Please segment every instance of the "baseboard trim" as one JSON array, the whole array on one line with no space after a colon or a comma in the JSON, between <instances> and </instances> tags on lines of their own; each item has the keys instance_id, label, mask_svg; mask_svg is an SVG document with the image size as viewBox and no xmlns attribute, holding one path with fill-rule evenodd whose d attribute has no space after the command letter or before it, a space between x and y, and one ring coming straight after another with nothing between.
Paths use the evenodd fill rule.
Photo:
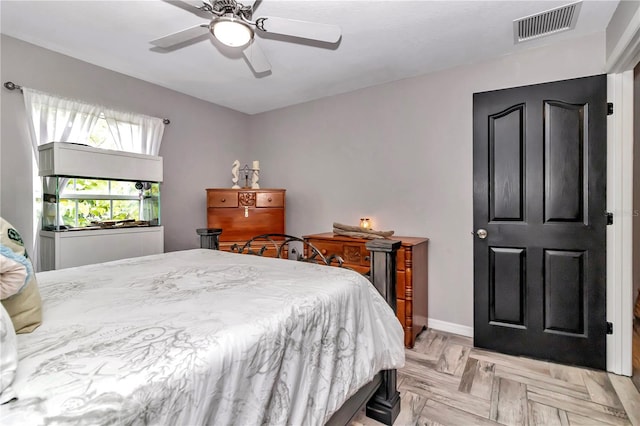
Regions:
<instances>
[{"instance_id":1,"label":"baseboard trim","mask_svg":"<svg viewBox=\"0 0 640 426\"><path fill-rule=\"evenodd\" d=\"M466 326L454 323L439 320L431 318L426 321L428 328L460 335L468 337L473 337L473 327Z\"/></svg>"}]
</instances>

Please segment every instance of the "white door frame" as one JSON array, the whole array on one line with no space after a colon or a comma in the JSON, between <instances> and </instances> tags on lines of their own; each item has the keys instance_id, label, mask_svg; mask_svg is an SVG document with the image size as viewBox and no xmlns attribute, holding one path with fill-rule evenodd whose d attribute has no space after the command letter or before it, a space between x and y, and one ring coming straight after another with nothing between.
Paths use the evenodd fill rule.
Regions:
<instances>
[{"instance_id":1,"label":"white door frame","mask_svg":"<svg viewBox=\"0 0 640 426\"><path fill-rule=\"evenodd\" d=\"M607 321L613 323L613 334L607 337L607 370L617 374L632 376L633 290L632 274L633 270L633 126L633 83L633 68L640 60L640 9L638 9L607 60L606 69L608 73L608 102L614 103L614 112L607 120L607 144L608 148L607 167L607 210L614 213L613 225L607 228Z\"/></svg>"}]
</instances>

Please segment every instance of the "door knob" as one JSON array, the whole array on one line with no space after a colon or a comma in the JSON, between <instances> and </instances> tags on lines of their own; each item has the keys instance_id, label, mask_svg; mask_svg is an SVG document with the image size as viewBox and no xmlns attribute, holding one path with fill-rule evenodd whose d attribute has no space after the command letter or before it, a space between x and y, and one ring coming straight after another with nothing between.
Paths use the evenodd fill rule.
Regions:
<instances>
[{"instance_id":1,"label":"door knob","mask_svg":"<svg viewBox=\"0 0 640 426\"><path fill-rule=\"evenodd\" d=\"M478 229L477 234L477 235L480 239L484 239L486 238L488 234L486 230L484 229Z\"/></svg>"}]
</instances>

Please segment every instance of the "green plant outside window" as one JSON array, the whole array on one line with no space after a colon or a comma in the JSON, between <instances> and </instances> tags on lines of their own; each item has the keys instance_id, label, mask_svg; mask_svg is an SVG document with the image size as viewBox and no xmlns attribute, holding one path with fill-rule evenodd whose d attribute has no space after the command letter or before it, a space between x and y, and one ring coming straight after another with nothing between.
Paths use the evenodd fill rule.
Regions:
<instances>
[{"instance_id":1,"label":"green plant outside window","mask_svg":"<svg viewBox=\"0 0 640 426\"><path fill-rule=\"evenodd\" d=\"M70 178L59 195L60 224L73 228L80 228L92 226L105 221L149 221L151 225L159 225L159 183L142 183L144 188L136 189L136 182L77 178Z\"/></svg>"}]
</instances>

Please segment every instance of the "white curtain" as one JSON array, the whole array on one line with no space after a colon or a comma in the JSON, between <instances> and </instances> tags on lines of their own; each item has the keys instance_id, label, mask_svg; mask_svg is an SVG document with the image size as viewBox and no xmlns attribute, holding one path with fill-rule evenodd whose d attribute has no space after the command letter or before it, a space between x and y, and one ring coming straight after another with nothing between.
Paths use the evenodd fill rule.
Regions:
<instances>
[{"instance_id":1,"label":"white curtain","mask_svg":"<svg viewBox=\"0 0 640 426\"><path fill-rule=\"evenodd\" d=\"M41 207L35 199L41 198L42 187L38 176L39 146L49 142L72 142L90 144L89 136L100 118L104 117L115 142L119 150L158 156L165 125L162 119L133 113L118 111L80 101L52 95L27 88L22 88L34 155L34 249L31 257L38 271L39 248L37 235L41 226L40 217ZM63 190L69 180L65 178L59 182L59 192ZM51 193L56 189L47 187L45 191ZM51 184L55 185L55 179L47 179Z\"/></svg>"},{"instance_id":2,"label":"white curtain","mask_svg":"<svg viewBox=\"0 0 640 426\"><path fill-rule=\"evenodd\" d=\"M143 115L112 110L104 110L103 112L112 136L120 150L158 156L165 126L162 119Z\"/></svg>"},{"instance_id":3,"label":"white curtain","mask_svg":"<svg viewBox=\"0 0 640 426\"><path fill-rule=\"evenodd\" d=\"M74 142L85 143L92 129L98 119L102 108L98 106L71 99L59 97L27 88L22 88L23 92L27 115L29 120L31 139L37 164L39 158L38 153L38 146L50 142Z\"/></svg>"},{"instance_id":4,"label":"white curtain","mask_svg":"<svg viewBox=\"0 0 640 426\"><path fill-rule=\"evenodd\" d=\"M42 197L42 190L38 170L39 157L38 146L50 142L74 142L85 143L91 131L100 116L100 107L71 99L59 97L27 88L22 88L34 157L33 175L34 189L34 213L33 251L31 258L35 268L39 271L39 246L38 231L41 226L40 212L42 208L37 199ZM68 182L68 178L60 181L60 191ZM48 192L55 191L54 187L44 189ZM48 179L49 182L54 183L54 179Z\"/></svg>"}]
</instances>

